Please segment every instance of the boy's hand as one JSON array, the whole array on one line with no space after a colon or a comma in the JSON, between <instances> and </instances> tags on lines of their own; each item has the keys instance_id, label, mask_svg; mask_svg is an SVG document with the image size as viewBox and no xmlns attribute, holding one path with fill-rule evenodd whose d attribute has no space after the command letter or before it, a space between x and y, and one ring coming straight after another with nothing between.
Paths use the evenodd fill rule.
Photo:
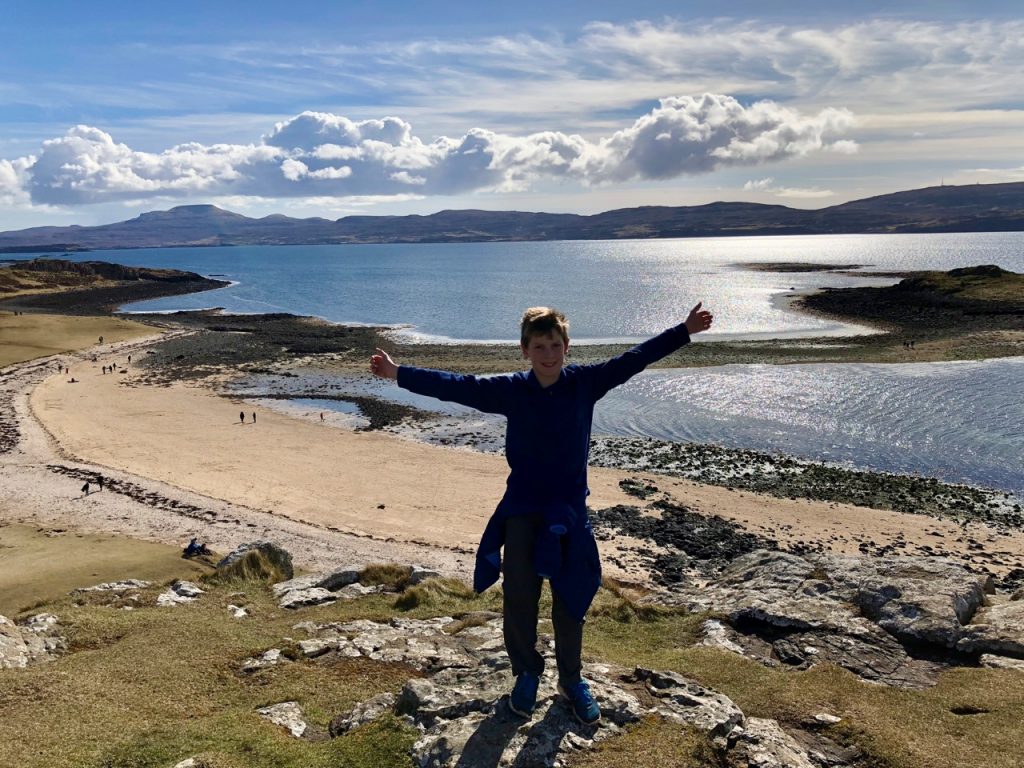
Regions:
<instances>
[{"instance_id":1,"label":"boy's hand","mask_svg":"<svg viewBox=\"0 0 1024 768\"><path fill-rule=\"evenodd\" d=\"M702 303L698 303L691 311L685 323L685 327L691 336L695 334L710 328L713 321L713 315L709 311L701 309Z\"/></svg>"},{"instance_id":2,"label":"boy's hand","mask_svg":"<svg viewBox=\"0 0 1024 768\"><path fill-rule=\"evenodd\" d=\"M371 373L379 377L390 379L397 379L398 367L386 352L376 347L375 352L370 359L370 369Z\"/></svg>"}]
</instances>

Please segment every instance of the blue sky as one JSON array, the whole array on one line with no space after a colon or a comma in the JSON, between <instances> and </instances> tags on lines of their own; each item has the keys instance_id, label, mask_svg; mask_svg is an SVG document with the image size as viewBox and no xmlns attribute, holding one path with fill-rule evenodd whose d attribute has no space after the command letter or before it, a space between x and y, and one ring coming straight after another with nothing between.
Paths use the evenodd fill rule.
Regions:
<instances>
[{"instance_id":1,"label":"blue sky","mask_svg":"<svg viewBox=\"0 0 1024 768\"><path fill-rule=\"evenodd\" d=\"M0 23L8 33L0 50L0 228L111 222L180 204L211 203L249 215L326 216L427 213L452 207L589 213L637 205L694 205L720 200L743 200L812 208L931 184L1024 181L1024 12L1007 2L849 2L822 10L819 2L633 2L361 3L178 2L172 5L117 2L7 2L0 6Z\"/></svg>"}]
</instances>

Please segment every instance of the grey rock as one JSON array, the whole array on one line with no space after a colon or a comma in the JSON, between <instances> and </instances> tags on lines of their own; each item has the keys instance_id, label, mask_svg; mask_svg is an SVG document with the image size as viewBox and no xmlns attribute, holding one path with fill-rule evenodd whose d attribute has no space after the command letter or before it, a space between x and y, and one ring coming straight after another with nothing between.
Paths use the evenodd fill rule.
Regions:
<instances>
[{"instance_id":1,"label":"grey rock","mask_svg":"<svg viewBox=\"0 0 1024 768\"><path fill-rule=\"evenodd\" d=\"M194 602L200 594L204 594L204 591L194 584L187 581L176 581L164 592L157 597L157 605L165 607Z\"/></svg>"},{"instance_id":2,"label":"grey rock","mask_svg":"<svg viewBox=\"0 0 1024 768\"><path fill-rule=\"evenodd\" d=\"M314 573L295 578L272 585L273 594L279 598L290 591L314 588L319 588L334 592L349 585L358 583L362 567L346 567L335 571Z\"/></svg>"},{"instance_id":3,"label":"grey rock","mask_svg":"<svg viewBox=\"0 0 1024 768\"><path fill-rule=\"evenodd\" d=\"M659 700L655 710L666 718L695 727L707 733L712 737L727 737L735 727L742 725L744 718L742 711L726 696L702 686L675 673L638 668L634 669L633 678L646 684L647 690Z\"/></svg>"},{"instance_id":4,"label":"grey rock","mask_svg":"<svg viewBox=\"0 0 1024 768\"><path fill-rule=\"evenodd\" d=\"M975 616L973 622L965 628L963 636L957 644L957 650L970 653L986 653L1024 658L1024 601L1009 601L994 604L981 608Z\"/></svg>"},{"instance_id":5,"label":"grey rock","mask_svg":"<svg viewBox=\"0 0 1024 768\"><path fill-rule=\"evenodd\" d=\"M299 641L298 645L306 658L313 658L321 656L330 651L338 649L339 643L337 639L323 639L316 638Z\"/></svg>"},{"instance_id":6,"label":"grey rock","mask_svg":"<svg viewBox=\"0 0 1024 768\"><path fill-rule=\"evenodd\" d=\"M107 591L116 592L127 591L133 589L142 589L151 586L151 582L145 580L133 579L128 579L114 582L106 582L88 587L75 588L74 593L98 592L103 592Z\"/></svg>"},{"instance_id":7,"label":"grey rock","mask_svg":"<svg viewBox=\"0 0 1024 768\"><path fill-rule=\"evenodd\" d=\"M946 653L963 640L979 643L988 636L992 645L977 647L1006 652L1010 645L997 645L990 631L966 627L993 587L990 578L973 574L957 564L938 558L861 558L830 555L798 556L790 553L757 551L738 558L701 588L679 587L667 602L689 606L693 610L725 611L729 623L707 622L702 643L759 659L765 664L803 669L826 661L842 666L868 680L905 687L920 687L933 684L943 664L912 659L903 645L931 645ZM1012 631L1000 634L1005 644Z\"/></svg>"},{"instance_id":8,"label":"grey rock","mask_svg":"<svg viewBox=\"0 0 1024 768\"><path fill-rule=\"evenodd\" d=\"M59 625L56 615L43 613L35 615L20 623L16 623L0 614L0 668L24 668L32 664L51 660L67 649L65 641L59 634Z\"/></svg>"},{"instance_id":9,"label":"grey rock","mask_svg":"<svg viewBox=\"0 0 1024 768\"><path fill-rule=\"evenodd\" d=\"M257 713L262 717L277 725L286 728L295 738L300 738L306 733L308 726L304 719L303 712L297 702L291 701L281 703L258 709Z\"/></svg>"},{"instance_id":10,"label":"grey rock","mask_svg":"<svg viewBox=\"0 0 1024 768\"><path fill-rule=\"evenodd\" d=\"M990 654L982 654L979 659L979 662L982 667L998 669L1012 669L1024 671L1024 659L1020 659Z\"/></svg>"},{"instance_id":11,"label":"grey rock","mask_svg":"<svg viewBox=\"0 0 1024 768\"><path fill-rule=\"evenodd\" d=\"M332 737L340 736L352 729L376 719L385 713L394 710L397 699L393 693L382 693L356 705L352 711L334 718L329 725L329 732Z\"/></svg>"},{"instance_id":12,"label":"grey rock","mask_svg":"<svg viewBox=\"0 0 1024 768\"><path fill-rule=\"evenodd\" d=\"M274 666L280 663L288 661L279 649L274 648L266 651L258 657L253 657L246 660L241 667L241 671L245 673L251 673Z\"/></svg>"},{"instance_id":13,"label":"grey rock","mask_svg":"<svg viewBox=\"0 0 1024 768\"><path fill-rule=\"evenodd\" d=\"M387 623L360 620L344 623L317 624L309 622L296 625L295 629L302 629L317 639L335 641L339 654L352 657L361 656L369 659L392 663L404 663L421 670L439 670L451 667L477 666L479 656L471 650L480 643L471 636L460 639L446 633L443 629L454 619L443 617L427 620L394 619Z\"/></svg>"},{"instance_id":14,"label":"grey rock","mask_svg":"<svg viewBox=\"0 0 1024 768\"><path fill-rule=\"evenodd\" d=\"M743 729L737 729L735 755L749 768L818 768L818 765L803 746L784 731L776 721L753 717L747 719Z\"/></svg>"},{"instance_id":15,"label":"grey rock","mask_svg":"<svg viewBox=\"0 0 1024 768\"><path fill-rule=\"evenodd\" d=\"M268 541L257 541L243 544L224 557L216 566L218 574L225 575L230 575L235 568L236 564L251 551L259 551L271 563L277 567L286 579L293 579L294 573L291 555L284 549Z\"/></svg>"},{"instance_id":16,"label":"grey rock","mask_svg":"<svg viewBox=\"0 0 1024 768\"><path fill-rule=\"evenodd\" d=\"M331 592L325 589L317 587L311 587L313 588L293 590L286 593L280 601L280 606L284 608L294 610L300 608L326 604L331 604L337 601L336 596Z\"/></svg>"},{"instance_id":17,"label":"grey rock","mask_svg":"<svg viewBox=\"0 0 1024 768\"><path fill-rule=\"evenodd\" d=\"M423 567L424 566L413 566L409 578L409 582L414 585L431 578L438 578L442 575L439 571Z\"/></svg>"}]
</instances>

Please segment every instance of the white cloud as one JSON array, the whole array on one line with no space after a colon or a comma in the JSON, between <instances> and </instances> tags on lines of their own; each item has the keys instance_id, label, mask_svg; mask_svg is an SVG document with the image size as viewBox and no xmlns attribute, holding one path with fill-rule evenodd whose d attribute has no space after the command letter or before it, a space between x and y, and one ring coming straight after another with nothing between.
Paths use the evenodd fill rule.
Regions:
<instances>
[{"instance_id":1,"label":"white cloud","mask_svg":"<svg viewBox=\"0 0 1024 768\"><path fill-rule=\"evenodd\" d=\"M182 144L159 153L134 150L98 128L80 125L70 129L64 137L45 141L38 157L3 162L0 188L28 190L35 203L70 205L153 198L215 196L372 198L406 194L413 185L421 195L447 195L478 190L523 190L539 179L569 180L584 184L604 184L637 180L658 180L711 172L719 168L777 162L824 150L849 151L854 142L837 138L853 123L850 112L829 108L809 116L766 100L746 106L726 95L668 97L628 127L595 142L574 134L548 130L519 137L474 127L458 138L440 137L427 144L413 133L412 125L398 117L354 121L331 113L305 112L275 125L259 144Z\"/></svg>"},{"instance_id":2,"label":"white cloud","mask_svg":"<svg viewBox=\"0 0 1024 768\"><path fill-rule=\"evenodd\" d=\"M813 199L831 197L835 194L832 190L813 188L797 188L783 187L775 190L776 196L785 198L802 199Z\"/></svg>"},{"instance_id":3,"label":"white cloud","mask_svg":"<svg viewBox=\"0 0 1024 768\"><path fill-rule=\"evenodd\" d=\"M849 140L839 140L827 145L826 149L833 152L850 155L855 154L860 151L860 147L855 141Z\"/></svg>"},{"instance_id":4,"label":"white cloud","mask_svg":"<svg viewBox=\"0 0 1024 768\"><path fill-rule=\"evenodd\" d=\"M743 186L744 191L770 192L772 196L797 199L810 199L831 197L835 194L832 190L820 189L815 187L811 188L776 186L775 181L771 176L756 180L748 180Z\"/></svg>"},{"instance_id":5,"label":"white cloud","mask_svg":"<svg viewBox=\"0 0 1024 768\"><path fill-rule=\"evenodd\" d=\"M763 190L771 188L774 182L773 177L767 177L756 180L749 180L744 184L743 189L749 191Z\"/></svg>"}]
</instances>

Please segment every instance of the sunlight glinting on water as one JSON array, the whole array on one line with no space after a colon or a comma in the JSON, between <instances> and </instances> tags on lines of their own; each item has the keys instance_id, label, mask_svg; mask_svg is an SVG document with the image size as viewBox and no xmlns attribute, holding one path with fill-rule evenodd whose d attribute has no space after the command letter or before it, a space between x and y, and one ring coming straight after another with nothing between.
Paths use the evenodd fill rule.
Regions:
<instances>
[{"instance_id":1,"label":"sunlight glinting on water","mask_svg":"<svg viewBox=\"0 0 1024 768\"><path fill-rule=\"evenodd\" d=\"M809 262L835 265L864 264L875 270L945 268L995 262L1006 268L1024 272L1024 233L990 233L965 235L824 236L611 241L400 245L294 246L92 252L75 258L103 258L157 267L172 267L226 275L238 283L221 290L134 304L131 310L166 310L221 306L230 311L274 310L314 315L336 322L411 326L420 339L515 341L519 318L525 306L554 305L569 314L574 340L639 340L683 320L692 305L700 300L717 315L708 338L757 334L775 336L836 334L838 323L787 310L785 296L826 287L890 284L894 278L852 276L835 272L759 272L740 265L757 262Z\"/></svg>"},{"instance_id":2,"label":"sunlight glinting on water","mask_svg":"<svg viewBox=\"0 0 1024 768\"><path fill-rule=\"evenodd\" d=\"M968 482L1024 491L1024 401L1019 394L1024 386L1024 357L1001 360L938 364L749 366L646 372L610 394L597 408L595 432L656 436L664 439L718 442L726 446L776 450L811 458L852 463L886 471L913 472L922 468L955 482Z\"/></svg>"}]
</instances>

